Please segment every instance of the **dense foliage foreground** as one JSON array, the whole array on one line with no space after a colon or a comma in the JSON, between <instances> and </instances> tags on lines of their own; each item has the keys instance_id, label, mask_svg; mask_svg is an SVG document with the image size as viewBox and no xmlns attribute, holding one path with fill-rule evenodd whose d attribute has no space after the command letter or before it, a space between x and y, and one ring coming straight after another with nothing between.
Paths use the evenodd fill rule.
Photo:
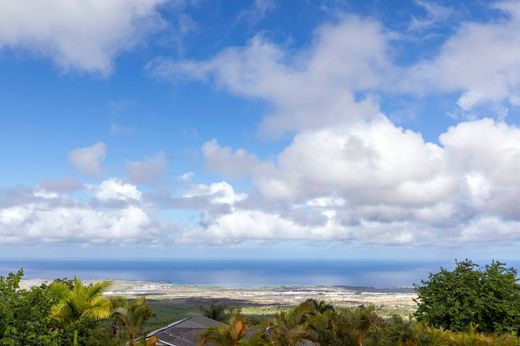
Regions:
<instances>
[{"instance_id":1,"label":"dense foliage foreground","mask_svg":"<svg viewBox=\"0 0 520 346\"><path fill-rule=\"evenodd\" d=\"M384 346L389 345L438 345L453 346L520 345L520 340L517 336L520 329L520 287L515 269L505 267L503 263L493 262L483 268L467 260L457 263L453 272L443 268L416 287L418 308L414 315L405 318L396 315L384 318L377 314L375 307L337 308L324 302L308 300L289 310L253 323L237 309L228 312L209 308L205 313L210 317L227 322L226 326L210 328L200 335L200 345L209 344L216 346L249 345L275 345L279 346L300 345ZM19 289L23 271L0 278L0 345L144 345L146 332L145 322L156 315L144 298L130 301L123 298L107 298L103 293L112 283L105 281L85 286L79 279L56 280L52 283L26 289Z\"/></svg>"}]
</instances>

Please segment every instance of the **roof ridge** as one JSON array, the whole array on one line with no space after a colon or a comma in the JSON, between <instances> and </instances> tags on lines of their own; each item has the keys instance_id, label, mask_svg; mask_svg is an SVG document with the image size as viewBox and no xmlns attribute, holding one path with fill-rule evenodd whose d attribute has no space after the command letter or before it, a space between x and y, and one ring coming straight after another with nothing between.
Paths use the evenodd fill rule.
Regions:
<instances>
[{"instance_id":1,"label":"roof ridge","mask_svg":"<svg viewBox=\"0 0 520 346\"><path fill-rule=\"evenodd\" d=\"M177 321L175 321L165 326L155 330L147 334L147 338L155 335L167 329L183 322L192 318L193 317L188 317Z\"/></svg>"}]
</instances>

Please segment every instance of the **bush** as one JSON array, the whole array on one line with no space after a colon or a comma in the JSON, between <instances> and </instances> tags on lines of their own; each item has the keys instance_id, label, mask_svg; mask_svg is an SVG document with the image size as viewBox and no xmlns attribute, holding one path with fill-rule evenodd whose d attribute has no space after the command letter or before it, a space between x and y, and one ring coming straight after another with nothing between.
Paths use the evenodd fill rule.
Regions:
<instances>
[{"instance_id":1,"label":"bush","mask_svg":"<svg viewBox=\"0 0 520 346\"><path fill-rule=\"evenodd\" d=\"M60 334L56 329L56 325L50 318L50 310L55 301L49 297L46 284L39 287L33 287L28 290L20 289L19 284L24 272L21 270L15 274L11 273L5 277L0 277L0 344L5 345L58 345Z\"/></svg>"},{"instance_id":2,"label":"bush","mask_svg":"<svg viewBox=\"0 0 520 346\"><path fill-rule=\"evenodd\" d=\"M468 330L471 325L475 325L478 331L487 333L508 331L517 333L520 329L520 286L517 282L517 271L513 268L506 268L504 263L494 261L489 265L482 267L468 260L456 263L456 267L452 272L442 267L440 273L430 274L428 279L422 281L422 286L416 286L418 308L414 316L420 322L454 331L461 331Z\"/></svg>"}]
</instances>

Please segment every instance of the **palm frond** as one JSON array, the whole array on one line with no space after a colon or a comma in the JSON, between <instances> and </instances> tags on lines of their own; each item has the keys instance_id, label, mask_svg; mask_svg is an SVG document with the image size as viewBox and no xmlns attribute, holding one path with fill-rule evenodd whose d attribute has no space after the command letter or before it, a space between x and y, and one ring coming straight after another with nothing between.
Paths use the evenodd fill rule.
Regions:
<instances>
[{"instance_id":1,"label":"palm frond","mask_svg":"<svg viewBox=\"0 0 520 346\"><path fill-rule=\"evenodd\" d=\"M48 288L50 296L57 299L63 299L71 295L71 291L69 287L65 284L60 282L53 282Z\"/></svg>"}]
</instances>

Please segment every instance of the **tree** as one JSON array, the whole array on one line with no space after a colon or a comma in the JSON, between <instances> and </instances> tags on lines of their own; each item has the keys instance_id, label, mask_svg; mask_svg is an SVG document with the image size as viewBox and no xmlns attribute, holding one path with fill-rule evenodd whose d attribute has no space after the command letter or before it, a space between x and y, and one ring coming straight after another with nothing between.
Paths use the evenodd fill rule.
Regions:
<instances>
[{"instance_id":1,"label":"tree","mask_svg":"<svg viewBox=\"0 0 520 346\"><path fill-rule=\"evenodd\" d=\"M222 322L227 322L230 316L228 309L225 305L217 303L212 303L206 308L201 308L202 311L204 316L217 321Z\"/></svg>"},{"instance_id":2,"label":"tree","mask_svg":"<svg viewBox=\"0 0 520 346\"><path fill-rule=\"evenodd\" d=\"M10 273L5 277L0 277L0 344L5 345L58 345L60 336L58 331L53 331L55 326L53 322L49 317L51 308L55 301L48 295L48 287L44 285L33 287L29 289L20 289L19 284L23 276L23 270L19 270L16 274Z\"/></svg>"},{"instance_id":3,"label":"tree","mask_svg":"<svg viewBox=\"0 0 520 346\"><path fill-rule=\"evenodd\" d=\"M374 306L361 306L355 309L343 309L336 317L334 323L334 329L340 340L347 344L362 346L369 344L379 345L381 343L377 340L382 336L380 332L384 327L384 321L380 316L376 314Z\"/></svg>"},{"instance_id":4,"label":"tree","mask_svg":"<svg viewBox=\"0 0 520 346\"><path fill-rule=\"evenodd\" d=\"M294 345L305 340L310 340L314 338L313 331L309 329L306 322L317 313L314 304L308 302L304 302L288 311L283 311L279 313L265 322L262 327L265 338L269 340L271 345L283 346Z\"/></svg>"},{"instance_id":5,"label":"tree","mask_svg":"<svg viewBox=\"0 0 520 346\"><path fill-rule=\"evenodd\" d=\"M416 286L418 308L414 316L420 321L434 326L456 331L468 330L471 325L475 325L478 331L489 333L493 332L512 331L518 332L520 328L520 286L518 282L517 273L514 268L506 268L504 263L494 261L489 265L481 267L469 260L457 262L454 270L450 271L444 268L438 273L429 275L428 280L421 280L422 286Z\"/></svg>"},{"instance_id":6,"label":"tree","mask_svg":"<svg viewBox=\"0 0 520 346\"><path fill-rule=\"evenodd\" d=\"M122 326L124 334L127 338L129 345L134 345L136 338L142 334L144 323L149 319L156 316L155 312L151 308L147 303L145 298L141 298L130 301L123 297L121 297L113 303L116 306L113 311L113 317L115 320L116 325Z\"/></svg>"},{"instance_id":7,"label":"tree","mask_svg":"<svg viewBox=\"0 0 520 346\"><path fill-rule=\"evenodd\" d=\"M49 287L51 296L58 300L57 304L52 307L51 316L56 320L66 326L72 326L73 330L73 345L78 346L78 331L80 323L86 319L100 320L110 317L112 312L110 300L101 294L112 285L110 281L104 281L85 286L80 280L75 277L73 281L73 288L62 282L54 282Z\"/></svg>"}]
</instances>

